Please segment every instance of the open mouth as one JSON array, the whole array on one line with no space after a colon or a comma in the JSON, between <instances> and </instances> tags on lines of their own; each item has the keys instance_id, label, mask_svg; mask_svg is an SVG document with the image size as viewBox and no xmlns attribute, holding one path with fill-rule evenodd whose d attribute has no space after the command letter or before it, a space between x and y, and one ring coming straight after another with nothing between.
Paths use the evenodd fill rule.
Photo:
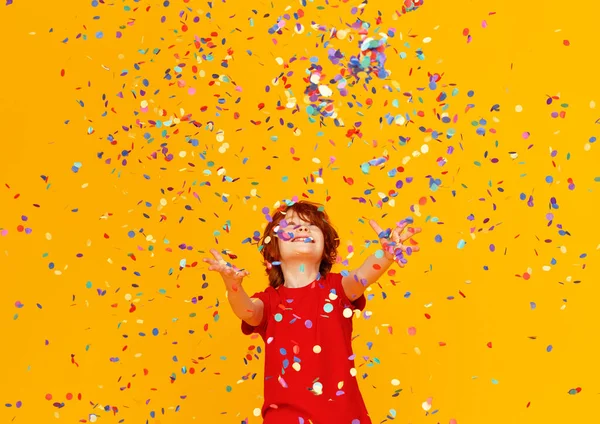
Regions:
<instances>
[{"instance_id":1,"label":"open mouth","mask_svg":"<svg viewBox=\"0 0 600 424\"><path fill-rule=\"evenodd\" d=\"M293 243L315 243L312 237L306 237L302 236L304 237L296 237L290 241Z\"/></svg>"}]
</instances>

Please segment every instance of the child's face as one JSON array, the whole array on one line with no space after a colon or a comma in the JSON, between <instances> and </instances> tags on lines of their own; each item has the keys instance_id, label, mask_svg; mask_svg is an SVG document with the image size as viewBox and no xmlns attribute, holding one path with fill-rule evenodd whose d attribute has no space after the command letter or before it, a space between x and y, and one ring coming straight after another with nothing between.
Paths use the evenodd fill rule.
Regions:
<instances>
[{"instance_id":1,"label":"child's face","mask_svg":"<svg viewBox=\"0 0 600 424\"><path fill-rule=\"evenodd\" d=\"M320 228L312 222L307 222L302 219L292 210L287 213L284 219L287 223L287 227L283 225L286 223L282 220L279 225L282 231L288 236L292 234L291 239L287 241L278 236L278 243L282 261L287 261L285 259L298 260L300 257L308 263L320 263L323 255L324 247L324 237ZM299 237L306 237L307 239L303 241Z\"/></svg>"}]
</instances>

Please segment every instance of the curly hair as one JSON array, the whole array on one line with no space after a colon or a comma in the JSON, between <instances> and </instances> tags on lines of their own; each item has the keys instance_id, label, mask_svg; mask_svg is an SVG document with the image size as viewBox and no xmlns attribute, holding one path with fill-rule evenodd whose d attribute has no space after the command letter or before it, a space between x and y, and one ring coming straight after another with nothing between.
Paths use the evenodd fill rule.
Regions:
<instances>
[{"instance_id":1,"label":"curly hair","mask_svg":"<svg viewBox=\"0 0 600 424\"><path fill-rule=\"evenodd\" d=\"M319 267L319 272L322 278L331 270L337 259L337 249L340 243L339 237L337 232L330 222L329 217L325 211L323 206L317 203L302 200L295 203L290 202L290 204L285 203L273 212L271 219L264 231L261 239L259 249L264 259L264 263L270 286L276 288L284 284L284 276L280 266L271 266L272 262L280 260L280 253L277 241L277 235L274 230L285 217L287 212L295 211L300 218L306 221L314 223L322 231L324 238L324 242L323 255Z\"/></svg>"}]
</instances>

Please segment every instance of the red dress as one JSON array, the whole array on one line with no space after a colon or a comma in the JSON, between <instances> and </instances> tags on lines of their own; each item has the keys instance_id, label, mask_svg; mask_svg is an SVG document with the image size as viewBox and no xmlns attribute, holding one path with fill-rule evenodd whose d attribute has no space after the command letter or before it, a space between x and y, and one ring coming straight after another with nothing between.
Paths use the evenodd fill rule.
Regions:
<instances>
[{"instance_id":1,"label":"red dress","mask_svg":"<svg viewBox=\"0 0 600 424\"><path fill-rule=\"evenodd\" d=\"M265 343L264 390L265 400L262 408L263 424L372 424L358 386L351 342L352 332L352 316L355 309L362 311L367 303L363 295L351 303L345 294L341 282L342 274L331 272L303 288L270 287L251 296L262 300L264 304L263 320L256 328L242 321L241 327L243 334L259 333Z\"/></svg>"}]
</instances>

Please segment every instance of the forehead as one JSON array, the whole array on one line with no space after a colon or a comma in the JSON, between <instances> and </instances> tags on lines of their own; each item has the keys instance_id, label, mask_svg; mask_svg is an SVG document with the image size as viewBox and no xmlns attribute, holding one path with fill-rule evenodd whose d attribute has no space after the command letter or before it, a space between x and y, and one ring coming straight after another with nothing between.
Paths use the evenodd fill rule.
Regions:
<instances>
[{"instance_id":1,"label":"forehead","mask_svg":"<svg viewBox=\"0 0 600 424\"><path fill-rule=\"evenodd\" d=\"M294 211L290 211L285 214L282 220L286 221L288 225L293 224L297 225L301 223L309 223L311 218L307 217L305 218L307 219L302 219L298 213Z\"/></svg>"},{"instance_id":2,"label":"forehead","mask_svg":"<svg viewBox=\"0 0 600 424\"><path fill-rule=\"evenodd\" d=\"M292 211L289 211L285 214L284 219L289 222L289 221L294 220L302 220L302 219L298 213L294 210L290 210Z\"/></svg>"}]
</instances>

